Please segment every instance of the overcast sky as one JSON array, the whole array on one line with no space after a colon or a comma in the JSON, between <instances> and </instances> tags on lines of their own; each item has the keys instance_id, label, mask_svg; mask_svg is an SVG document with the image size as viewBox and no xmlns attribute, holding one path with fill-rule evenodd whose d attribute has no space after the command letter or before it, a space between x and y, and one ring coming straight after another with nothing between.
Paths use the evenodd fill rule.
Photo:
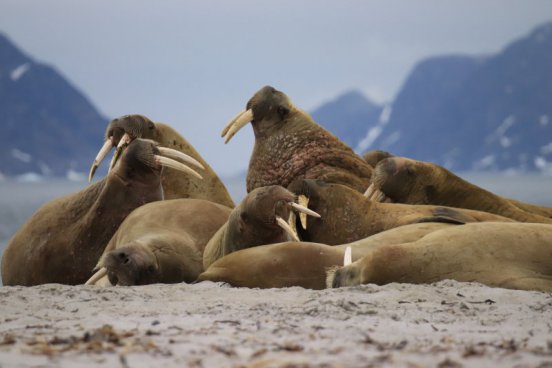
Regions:
<instances>
[{"instance_id":1,"label":"overcast sky","mask_svg":"<svg viewBox=\"0 0 552 368\"><path fill-rule=\"evenodd\" d=\"M225 147L219 133L223 126L241 109L257 89L269 84L286 92L299 107L309 110L347 90L358 89L379 102L391 100L416 62L430 56L455 53L479 55L499 52L508 43L525 35L538 24L552 20L552 0L507 0L343 1L233 1L55 0L0 0L0 29L25 52L39 61L52 65L88 96L96 107L108 118L133 113L145 114L153 120L171 124L191 142L219 174L226 175L246 169L253 146L252 128L244 129Z\"/></svg>"}]
</instances>

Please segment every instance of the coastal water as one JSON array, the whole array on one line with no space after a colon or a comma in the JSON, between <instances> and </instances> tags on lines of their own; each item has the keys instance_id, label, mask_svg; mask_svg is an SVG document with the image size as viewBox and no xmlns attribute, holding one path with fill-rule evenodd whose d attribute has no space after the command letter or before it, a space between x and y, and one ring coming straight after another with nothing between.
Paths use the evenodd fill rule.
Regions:
<instances>
[{"instance_id":1,"label":"coastal water","mask_svg":"<svg viewBox=\"0 0 552 368\"><path fill-rule=\"evenodd\" d=\"M0 255L8 241L21 225L44 203L59 196L75 192L85 187L87 183L82 181L52 180L47 180L35 182L22 182L7 180L0 182ZM462 177L484 188L500 195L540 205L552 206L552 176L528 175L516 175L516 176L500 174L464 173ZM237 204L245 194L245 176L240 176L223 179L229 191Z\"/></svg>"}]
</instances>

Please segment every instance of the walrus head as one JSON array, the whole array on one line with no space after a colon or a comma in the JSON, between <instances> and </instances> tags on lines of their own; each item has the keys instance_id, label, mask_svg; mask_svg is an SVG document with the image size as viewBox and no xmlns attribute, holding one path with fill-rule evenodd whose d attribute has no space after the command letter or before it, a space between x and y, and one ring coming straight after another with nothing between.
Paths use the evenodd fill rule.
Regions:
<instances>
[{"instance_id":1,"label":"walrus head","mask_svg":"<svg viewBox=\"0 0 552 368\"><path fill-rule=\"evenodd\" d=\"M371 184L364 195L373 200L382 202L388 199L394 202L413 204L427 204L432 203L431 198L435 196L438 191L437 187L442 180L444 174L443 169L435 165L402 157L391 157L380 161L375 168L371 180Z\"/></svg>"},{"instance_id":2,"label":"walrus head","mask_svg":"<svg viewBox=\"0 0 552 368\"><path fill-rule=\"evenodd\" d=\"M138 138L149 138L151 139L155 137L155 124L148 118L142 115L132 114L134 115L126 115L112 120L108 125L105 134L105 140L104 144L98 153L92 165L89 175L89 181L91 181L97 169L100 164L111 150L115 147L117 147L109 168L110 170L114 167L124 149L133 141ZM173 151L173 157L178 154L178 158L200 169L205 169L199 162L190 156L182 153L176 154Z\"/></svg>"},{"instance_id":3,"label":"walrus head","mask_svg":"<svg viewBox=\"0 0 552 368\"><path fill-rule=\"evenodd\" d=\"M283 125L290 114L297 109L288 97L282 92L270 86L265 86L260 90L247 102L246 109L242 111L232 119L228 125L222 131L221 136L225 138L225 144L242 128L250 122L251 122L254 130L255 136L258 137L271 134L276 131Z\"/></svg>"},{"instance_id":4,"label":"walrus head","mask_svg":"<svg viewBox=\"0 0 552 368\"><path fill-rule=\"evenodd\" d=\"M294 227L287 222L294 210L299 212L308 214L312 216L319 217L317 213L295 203L295 195L281 186L274 185L265 187L258 188L249 193L231 215L229 221L229 232L234 233L228 235L233 239L240 239L239 244L244 248L264 244L274 243L291 240L299 241Z\"/></svg>"},{"instance_id":5,"label":"walrus head","mask_svg":"<svg viewBox=\"0 0 552 368\"><path fill-rule=\"evenodd\" d=\"M145 285L159 282L160 276L158 263L154 253L147 247L137 244L129 244L129 245L112 251L104 255L100 263L104 269L111 285L129 286L136 285Z\"/></svg>"}]
</instances>

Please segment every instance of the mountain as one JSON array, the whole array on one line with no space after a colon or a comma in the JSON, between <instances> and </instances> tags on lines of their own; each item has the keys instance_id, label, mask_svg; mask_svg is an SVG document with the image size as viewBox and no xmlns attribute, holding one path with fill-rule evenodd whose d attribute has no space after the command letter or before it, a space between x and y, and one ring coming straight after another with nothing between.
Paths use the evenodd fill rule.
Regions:
<instances>
[{"instance_id":1,"label":"mountain","mask_svg":"<svg viewBox=\"0 0 552 368\"><path fill-rule=\"evenodd\" d=\"M11 176L32 173L49 176L64 176L73 177L76 172L87 172L103 140L104 131L108 120L99 113L83 94L53 68L32 59L21 51L5 36L0 33L0 120L4 131L0 138L0 176Z\"/></svg>"},{"instance_id":2,"label":"mountain","mask_svg":"<svg viewBox=\"0 0 552 368\"><path fill-rule=\"evenodd\" d=\"M349 91L339 96L334 100L323 104L311 113L314 120L326 129L330 131L347 144L353 148L357 148L363 138L366 134L366 127L377 122L382 111L382 107L377 105L369 100L361 93L357 91Z\"/></svg>"},{"instance_id":3,"label":"mountain","mask_svg":"<svg viewBox=\"0 0 552 368\"><path fill-rule=\"evenodd\" d=\"M552 23L547 23L537 28L527 36L510 44L499 54L483 58L453 56L430 58L415 66L389 110L390 115L386 124L377 124L365 129L369 130L379 127L379 133L367 149L383 149L399 155L437 163L456 171L469 170L530 171L552 172Z\"/></svg>"}]
</instances>

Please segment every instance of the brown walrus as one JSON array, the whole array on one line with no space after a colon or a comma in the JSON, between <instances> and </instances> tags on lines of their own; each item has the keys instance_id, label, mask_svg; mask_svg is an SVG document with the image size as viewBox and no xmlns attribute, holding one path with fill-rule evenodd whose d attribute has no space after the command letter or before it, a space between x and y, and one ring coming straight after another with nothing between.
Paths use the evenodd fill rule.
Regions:
<instances>
[{"instance_id":1,"label":"brown walrus","mask_svg":"<svg viewBox=\"0 0 552 368\"><path fill-rule=\"evenodd\" d=\"M134 210L123 222L105 249L96 267L98 271L86 284L105 284L100 280L104 277L108 278L111 285L142 285L154 283L193 282L203 270L203 251L208 241L227 220L232 209L209 201L197 199L176 199L149 203Z\"/></svg>"},{"instance_id":2,"label":"brown walrus","mask_svg":"<svg viewBox=\"0 0 552 368\"><path fill-rule=\"evenodd\" d=\"M203 254L203 265L206 269L219 258L238 250L265 244L269 244L293 240L298 240L294 228L287 223L293 210L317 216L317 214L295 203L295 196L283 187L274 185L255 189L248 194L237 207L233 209L227 221L217 232L208 243Z\"/></svg>"},{"instance_id":3,"label":"brown walrus","mask_svg":"<svg viewBox=\"0 0 552 368\"><path fill-rule=\"evenodd\" d=\"M114 158L115 162L119 153L128 142L137 138L146 138L158 142L161 146L171 148L184 153L196 159L201 165L202 180L184 174L171 168L164 170L162 177L162 184L164 192L164 199L187 198L205 199L233 208L234 203L223 183L209 165L199 154L190 143L171 127L159 122L154 123L147 117L140 115L127 115L111 121L106 130L106 140L91 168L89 180L91 180L97 167L113 147L117 147Z\"/></svg>"},{"instance_id":4,"label":"brown walrus","mask_svg":"<svg viewBox=\"0 0 552 368\"><path fill-rule=\"evenodd\" d=\"M478 223L448 228L430 233L413 242L393 243L372 250L361 259L345 267L334 270L328 274L328 287L350 286L368 283L383 284L394 282L415 283L430 283L445 279L470 282L479 282L487 285L506 288L552 292L552 226L545 224L507 223Z\"/></svg>"},{"instance_id":5,"label":"brown walrus","mask_svg":"<svg viewBox=\"0 0 552 368\"><path fill-rule=\"evenodd\" d=\"M198 277L198 281L224 282L237 287L264 288L274 288L298 286L311 289L322 289L326 287L326 272L329 268L343 265L345 251L347 247L352 247L352 261L360 259L373 249L390 244L399 244L405 242L412 242L419 239L430 232L456 225L441 223L420 223L397 228L348 244L332 246L317 243L299 242L289 242L259 246L241 250L225 256L215 262Z\"/></svg>"},{"instance_id":6,"label":"brown walrus","mask_svg":"<svg viewBox=\"0 0 552 368\"><path fill-rule=\"evenodd\" d=\"M424 222L443 222L460 224L464 223L484 221L513 221L510 219L486 212L440 206L424 205L413 205L393 203L380 203L369 200L360 193L340 184L330 184L313 180L298 180L290 185L288 189L298 195L304 195L309 199L308 208L319 214L322 218L309 218L307 222L307 229L298 226L299 237L304 241L316 242L332 245L347 243L367 237L386 230L408 224Z\"/></svg>"},{"instance_id":7,"label":"brown walrus","mask_svg":"<svg viewBox=\"0 0 552 368\"><path fill-rule=\"evenodd\" d=\"M32 285L48 283L82 284L91 276L92 270L110 239L126 216L134 209L146 203L162 199L162 190L160 180L162 166L169 164L191 173L194 171L182 164L161 155L157 143L149 140L136 139L130 144L115 167L106 178L76 193L55 199L42 206L15 234L10 241L2 257L2 280L4 285Z\"/></svg>"},{"instance_id":8,"label":"brown walrus","mask_svg":"<svg viewBox=\"0 0 552 368\"><path fill-rule=\"evenodd\" d=\"M295 107L286 95L267 85L257 92L247 103L246 110L237 115L223 130L222 135L228 142L239 129L251 122L255 136L255 146L250 160L247 178L247 192L262 186L279 185L286 187L297 178L319 179L328 182L334 182L349 186L363 193L368 186L372 168L350 148L329 132L321 127L305 112Z\"/></svg>"},{"instance_id":9,"label":"brown walrus","mask_svg":"<svg viewBox=\"0 0 552 368\"><path fill-rule=\"evenodd\" d=\"M395 202L411 204L427 204L440 205L484 211L496 214L522 222L529 222L552 223L551 219L531 211L530 208L538 209L545 214L549 211L552 215L552 209L526 204L526 209L521 208L522 202L510 200L499 196L472 184L462 179L443 167L431 163L413 160L401 157L394 157L381 160L374 170L371 184L365 194L372 199L388 198Z\"/></svg>"}]
</instances>

